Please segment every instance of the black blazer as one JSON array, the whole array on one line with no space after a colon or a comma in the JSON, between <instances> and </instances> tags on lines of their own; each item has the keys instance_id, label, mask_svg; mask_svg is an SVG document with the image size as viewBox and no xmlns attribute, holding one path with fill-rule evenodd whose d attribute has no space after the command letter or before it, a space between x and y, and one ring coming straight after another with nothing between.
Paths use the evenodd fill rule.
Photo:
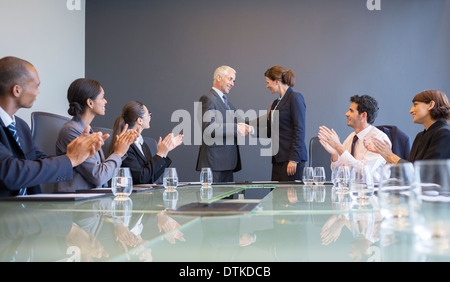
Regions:
<instances>
[{"instance_id":1,"label":"black blazer","mask_svg":"<svg viewBox=\"0 0 450 282\"><path fill-rule=\"evenodd\" d=\"M278 163L290 161L294 161L298 163L307 161L307 151L305 141L305 122L306 106L304 98L301 93L295 92L290 86L279 103L277 105L276 100L272 103L270 111L272 111L275 107L279 114L279 143L278 150L272 158L272 163ZM268 136L272 138L272 143L277 142L276 139L277 136L273 135L274 131L272 127L271 119L271 115L269 112L268 121ZM272 144L275 149L276 145Z\"/></svg>"},{"instance_id":2,"label":"black blazer","mask_svg":"<svg viewBox=\"0 0 450 282\"><path fill-rule=\"evenodd\" d=\"M28 194L41 193L40 184L66 181L72 179L73 175L73 170L72 165L68 157L64 155L56 157L49 157L33 144L31 131L27 123L16 116L16 126L21 145L20 148L17 144L9 129L8 129L0 118L0 196L13 196L17 195L19 190L26 187Z\"/></svg>"},{"instance_id":3,"label":"black blazer","mask_svg":"<svg viewBox=\"0 0 450 282\"><path fill-rule=\"evenodd\" d=\"M122 167L129 167L132 175L133 180L133 184L144 184L155 183L163 173L165 168L169 167L172 161L168 158L162 158L156 154L153 156L146 142L144 141L142 148L144 152L144 156L135 144L131 144L129 149L127 152L127 156L122 162Z\"/></svg>"},{"instance_id":4,"label":"black blazer","mask_svg":"<svg viewBox=\"0 0 450 282\"><path fill-rule=\"evenodd\" d=\"M411 144L409 136L397 127L395 126L386 125L383 125L379 126L375 126L379 129L385 133L389 138L392 144L392 152L398 156L403 159L408 159L409 157L410 152L411 148Z\"/></svg>"},{"instance_id":5,"label":"black blazer","mask_svg":"<svg viewBox=\"0 0 450 282\"><path fill-rule=\"evenodd\" d=\"M427 129L419 133L418 133L413 143L410 154L408 161L412 162L417 160L440 159L450 159L450 126L443 121L437 121Z\"/></svg>"},{"instance_id":6,"label":"black blazer","mask_svg":"<svg viewBox=\"0 0 450 282\"><path fill-rule=\"evenodd\" d=\"M201 122L202 128L202 144L199 150L196 169L199 171L204 167L209 167L214 171L228 171L230 170L235 172L241 170L241 162L239 150L237 143L237 122L243 122L243 120L231 120L223 101L213 88L206 94L200 98L202 109L201 108L202 117L206 116L208 121ZM228 100L229 109L236 112L236 107ZM205 136L221 142L211 142L211 139L205 140ZM219 117L219 112L221 116Z\"/></svg>"}]
</instances>

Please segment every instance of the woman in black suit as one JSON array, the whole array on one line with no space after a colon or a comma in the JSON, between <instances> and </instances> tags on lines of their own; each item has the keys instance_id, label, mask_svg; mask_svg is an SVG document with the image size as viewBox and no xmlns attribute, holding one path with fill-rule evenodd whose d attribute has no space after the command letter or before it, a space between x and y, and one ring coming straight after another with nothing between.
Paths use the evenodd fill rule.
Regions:
<instances>
[{"instance_id":1,"label":"woman in black suit","mask_svg":"<svg viewBox=\"0 0 450 282\"><path fill-rule=\"evenodd\" d=\"M173 149L181 144L182 134L174 137L172 133L168 134L164 139L159 138L158 147L158 151L153 157L148 144L144 140L141 134L144 129L150 128L151 115L145 105L137 101L130 101L123 107L121 115L116 118L113 131L113 139L111 144L114 144L116 136L123 130L126 123L129 129L135 129L140 134L137 140L130 147L127 153L127 157L122 161L122 167L129 167L132 175L134 184L145 184L154 183L163 173L165 168L170 166L171 161L166 155Z\"/></svg>"},{"instance_id":2,"label":"woman in black suit","mask_svg":"<svg viewBox=\"0 0 450 282\"><path fill-rule=\"evenodd\" d=\"M387 163L409 162L413 162L417 160L442 159L450 159L450 127L447 123L450 117L450 105L446 94L440 91L434 90L429 90L419 93L412 99L413 105L410 110L413 117L413 122L424 126L425 130L417 134L412 146L408 160L403 160L392 152L391 148L382 141L376 139L372 139L365 141L366 148L376 153L378 153L386 159Z\"/></svg>"},{"instance_id":3,"label":"woman in black suit","mask_svg":"<svg viewBox=\"0 0 450 282\"><path fill-rule=\"evenodd\" d=\"M272 180L281 181L286 181L301 180L304 166L307 159L307 152L305 142L305 121L306 107L303 95L297 92L292 89L295 83L295 73L291 70L287 70L280 66L274 66L265 71L266 87L274 94L278 94L279 98L272 102L268 116L268 133L274 142L278 142L273 138L278 138L279 146L278 151L272 158ZM277 134L273 127L272 118L276 117L274 110L278 110L279 129Z\"/></svg>"}]
</instances>

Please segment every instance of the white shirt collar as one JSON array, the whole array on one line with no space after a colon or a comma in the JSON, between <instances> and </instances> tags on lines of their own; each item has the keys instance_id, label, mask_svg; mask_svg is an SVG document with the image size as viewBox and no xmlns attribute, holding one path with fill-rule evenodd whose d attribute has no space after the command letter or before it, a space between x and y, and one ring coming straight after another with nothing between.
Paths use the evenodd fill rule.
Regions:
<instances>
[{"instance_id":1,"label":"white shirt collar","mask_svg":"<svg viewBox=\"0 0 450 282\"><path fill-rule=\"evenodd\" d=\"M13 114L12 119L9 115L1 106L0 109L0 117L2 120L6 128L7 127L12 123L15 123L15 117Z\"/></svg>"},{"instance_id":2,"label":"white shirt collar","mask_svg":"<svg viewBox=\"0 0 450 282\"><path fill-rule=\"evenodd\" d=\"M139 146L140 146L142 145L144 141L142 135L139 135L139 136L134 143Z\"/></svg>"},{"instance_id":3,"label":"white shirt collar","mask_svg":"<svg viewBox=\"0 0 450 282\"><path fill-rule=\"evenodd\" d=\"M373 126L371 125L368 126L368 127L361 131L357 134L354 135L357 135L359 140L364 140L365 136L372 130Z\"/></svg>"},{"instance_id":4,"label":"white shirt collar","mask_svg":"<svg viewBox=\"0 0 450 282\"><path fill-rule=\"evenodd\" d=\"M214 87L211 88L216 91L216 92L220 97L223 101L224 102L225 102L223 96L224 95L223 92L218 89Z\"/></svg>"}]
</instances>

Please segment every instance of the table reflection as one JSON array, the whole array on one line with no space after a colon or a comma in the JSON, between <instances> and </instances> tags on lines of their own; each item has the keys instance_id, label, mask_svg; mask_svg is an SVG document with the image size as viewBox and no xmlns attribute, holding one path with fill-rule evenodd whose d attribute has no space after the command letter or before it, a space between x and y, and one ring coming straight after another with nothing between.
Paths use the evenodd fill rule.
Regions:
<instances>
[{"instance_id":1,"label":"table reflection","mask_svg":"<svg viewBox=\"0 0 450 282\"><path fill-rule=\"evenodd\" d=\"M450 254L430 254L414 248L417 242L407 218L384 219L379 211L377 194L372 195L366 205L359 205L353 201L346 190L335 188L329 185L279 185L266 189L260 199L252 196L264 191L242 186L214 186L204 189L199 186L180 187L173 191L160 189L134 194L127 198L116 198L109 196L81 202L3 202L0 206L0 261L7 261L226 261L422 261L449 260ZM204 217L171 213L167 211L192 202L211 202L216 201L242 201L259 202L258 207L248 214Z\"/></svg>"}]
</instances>

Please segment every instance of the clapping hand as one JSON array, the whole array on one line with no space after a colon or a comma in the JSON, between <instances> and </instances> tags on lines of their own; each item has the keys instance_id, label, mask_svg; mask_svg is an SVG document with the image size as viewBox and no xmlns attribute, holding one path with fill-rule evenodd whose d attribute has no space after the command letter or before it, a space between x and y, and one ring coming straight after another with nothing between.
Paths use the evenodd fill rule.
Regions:
<instances>
[{"instance_id":1,"label":"clapping hand","mask_svg":"<svg viewBox=\"0 0 450 282\"><path fill-rule=\"evenodd\" d=\"M160 136L158 143L158 155L165 158L169 152L177 147L182 144L182 139L184 135L180 134L177 136L175 138L173 133L169 133L163 140Z\"/></svg>"}]
</instances>

